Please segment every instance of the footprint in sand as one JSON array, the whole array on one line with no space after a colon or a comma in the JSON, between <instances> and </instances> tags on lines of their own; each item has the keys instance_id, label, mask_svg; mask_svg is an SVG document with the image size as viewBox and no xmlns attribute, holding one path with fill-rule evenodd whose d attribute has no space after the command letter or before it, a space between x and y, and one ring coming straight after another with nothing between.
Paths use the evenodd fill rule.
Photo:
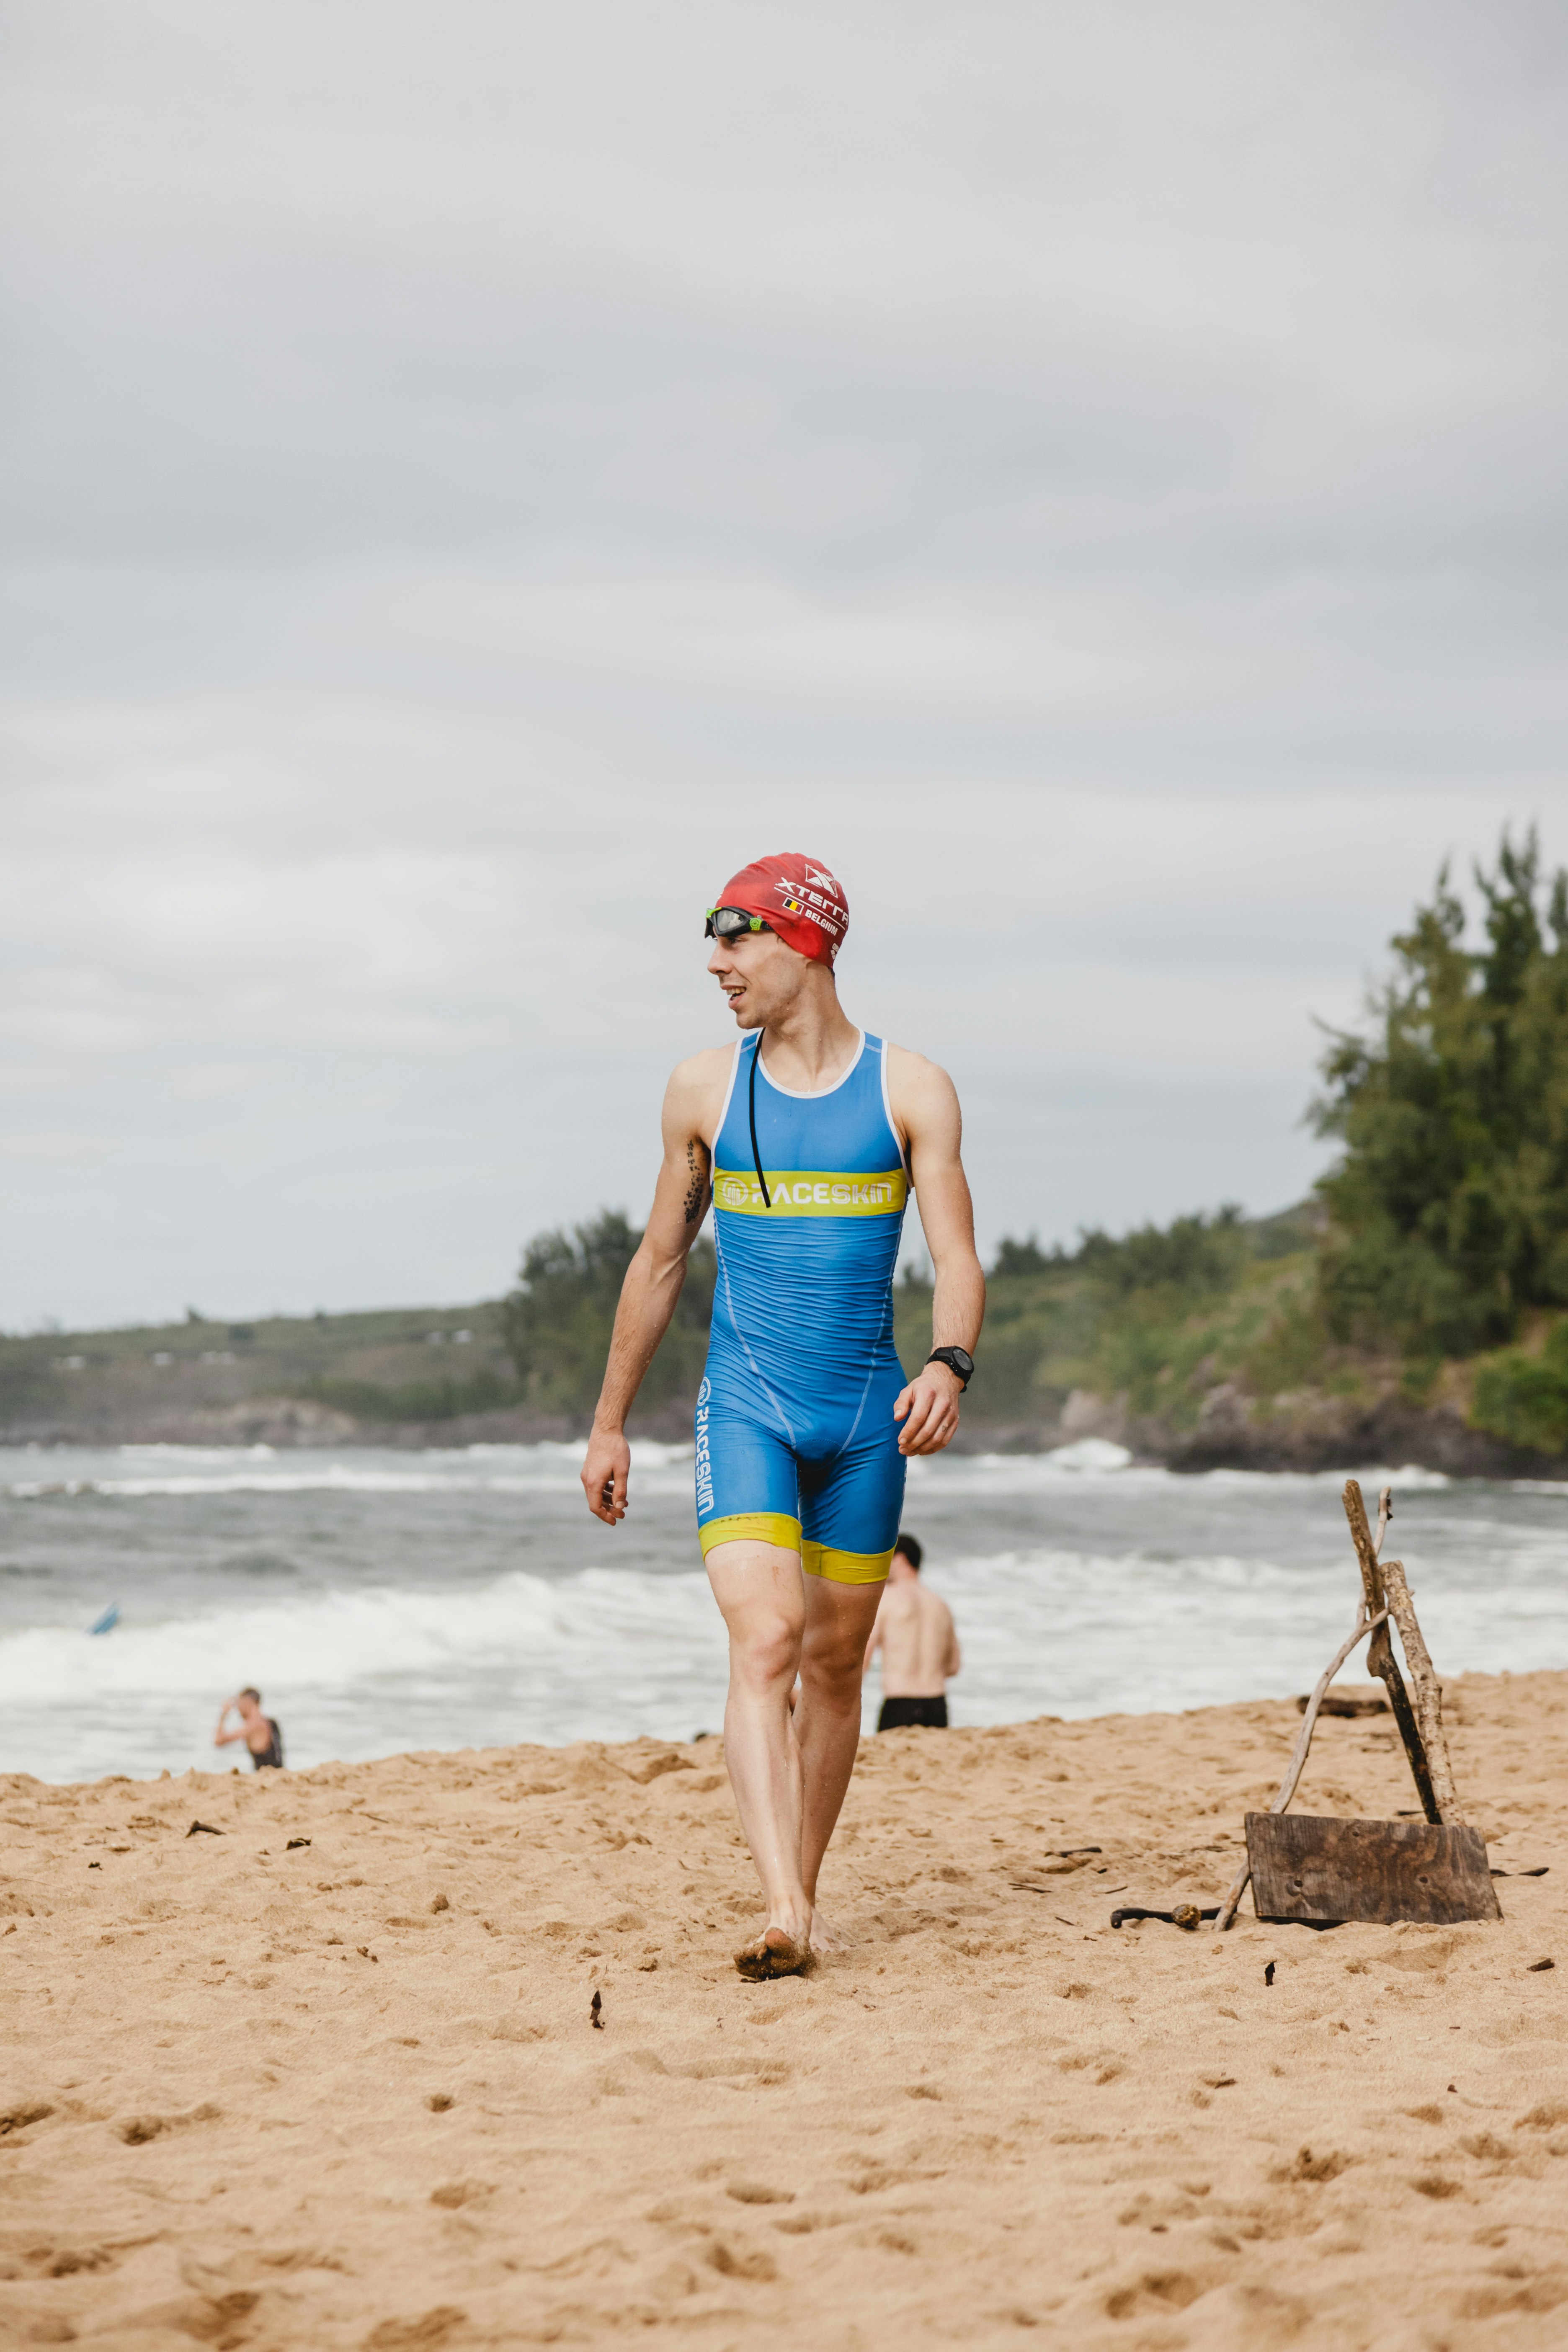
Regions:
<instances>
[{"instance_id":1,"label":"footprint in sand","mask_svg":"<svg viewBox=\"0 0 1568 2352\"><path fill-rule=\"evenodd\" d=\"M1187 2273L1178 2271L1144 2273L1134 2284L1114 2291L1107 2296L1105 2306L1108 2315L1116 2320L1146 2314L1152 2315L1186 2307L1205 2291L1199 2282Z\"/></svg>"},{"instance_id":2,"label":"footprint in sand","mask_svg":"<svg viewBox=\"0 0 1568 2352\"><path fill-rule=\"evenodd\" d=\"M51 2104L35 2101L16 2103L0 2114L0 2140L6 2138L53 2115L55 2110Z\"/></svg>"},{"instance_id":3,"label":"footprint in sand","mask_svg":"<svg viewBox=\"0 0 1568 2352\"><path fill-rule=\"evenodd\" d=\"M436 2352L436 2348L446 2343L453 2330L467 2324L468 2314L456 2306L443 2305L430 2309L416 2318L405 2320L391 2319L379 2324L364 2339L365 2352Z\"/></svg>"},{"instance_id":4,"label":"footprint in sand","mask_svg":"<svg viewBox=\"0 0 1568 2352\"><path fill-rule=\"evenodd\" d=\"M706 2252L705 2260L709 2265L722 2275L755 2283L772 2283L777 2276L777 2265L766 2252L737 2253L721 2241L718 2241Z\"/></svg>"},{"instance_id":5,"label":"footprint in sand","mask_svg":"<svg viewBox=\"0 0 1568 2352\"><path fill-rule=\"evenodd\" d=\"M46 2244L30 2249L26 2258L35 2270L46 2276L58 2278L87 2273L96 2273L115 2267L114 2258L103 2248L56 2248Z\"/></svg>"},{"instance_id":6,"label":"footprint in sand","mask_svg":"<svg viewBox=\"0 0 1568 2352\"><path fill-rule=\"evenodd\" d=\"M184 2114L168 2116L147 2113L127 2118L115 2126L117 2137L127 2146L143 2146L171 2132L201 2123L220 2120L222 2111L215 2105L205 2103Z\"/></svg>"}]
</instances>

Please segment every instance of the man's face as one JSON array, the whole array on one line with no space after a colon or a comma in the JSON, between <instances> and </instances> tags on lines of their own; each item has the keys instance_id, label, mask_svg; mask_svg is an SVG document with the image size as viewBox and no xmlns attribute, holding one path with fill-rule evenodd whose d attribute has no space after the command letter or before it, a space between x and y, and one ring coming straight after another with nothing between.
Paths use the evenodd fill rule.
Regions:
<instances>
[{"instance_id":1,"label":"man's face","mask_svg":"<svg viewBox=\"0 0 1568 2352\"><path fill-rule=\"evenodd\" d=\"M787 1011L800 992L810 962L771 931L744 933L731 942L715 939L707 969L717 978L742 1031L760 1028Z\"/></svg>"}]
</instances>

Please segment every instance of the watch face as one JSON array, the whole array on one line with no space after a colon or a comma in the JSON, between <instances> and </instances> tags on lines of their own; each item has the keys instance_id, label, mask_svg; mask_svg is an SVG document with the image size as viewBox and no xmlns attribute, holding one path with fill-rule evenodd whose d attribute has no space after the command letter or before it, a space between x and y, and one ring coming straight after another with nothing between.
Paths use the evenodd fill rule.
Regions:
<instances>
[{"instance_id":1,"label":"watch face","mask_svg":"<svg viewBox=\"0 0 1568 2352\"><path fill-rule=\"evenodd\" d=\"M955 1363L955 1367L965 1376L971 1375L974 1368L974 1361L968 1350L955 1346L950 1352Z\"/></svg>"}]
</instances>

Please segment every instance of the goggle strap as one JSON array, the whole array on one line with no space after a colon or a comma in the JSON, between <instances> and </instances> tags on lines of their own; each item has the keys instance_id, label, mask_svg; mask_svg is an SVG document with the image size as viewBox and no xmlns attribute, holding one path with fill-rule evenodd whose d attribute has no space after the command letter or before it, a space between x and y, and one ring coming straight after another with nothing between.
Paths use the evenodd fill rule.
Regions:
<instances>
[{"instance_id":1,"label":"goggle strap","mask_svg":"<svg viewBox=\"0 0 1568 2352\"><path fill-rule=\"evenodd\" d=\"M763 1169L757 1135L755 1109L755 1097L757 1067L760 1058L763 1032L759 1029L749 1077L749 1110L750 1130L754 1165L765 1208L771 1209L771 1200Z\"/></svg>"}]
</instances>

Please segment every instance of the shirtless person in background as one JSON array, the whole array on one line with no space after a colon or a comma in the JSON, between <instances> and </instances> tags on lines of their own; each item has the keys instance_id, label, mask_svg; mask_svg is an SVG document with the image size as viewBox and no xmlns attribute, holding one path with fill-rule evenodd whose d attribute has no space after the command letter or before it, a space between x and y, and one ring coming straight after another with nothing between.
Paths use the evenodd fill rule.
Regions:
<instances>
[{"instance_id":1,"label":"shirtless person in background","mask_svg":"<svg viewBox=\"0 0 1568 2352\"><path fill-rule=\"evenodd\" d=\"M962 1653L948 1605L919 1582L923 1549L914 1537L900 1533L882 1593L866 1659L868 1668L877 1651L881 1650L884 1696L878 1724L879 1732L905 1727L946 1727L949 1721L944 1683L961 1671Z\"/></svg>"}]
</instances>

